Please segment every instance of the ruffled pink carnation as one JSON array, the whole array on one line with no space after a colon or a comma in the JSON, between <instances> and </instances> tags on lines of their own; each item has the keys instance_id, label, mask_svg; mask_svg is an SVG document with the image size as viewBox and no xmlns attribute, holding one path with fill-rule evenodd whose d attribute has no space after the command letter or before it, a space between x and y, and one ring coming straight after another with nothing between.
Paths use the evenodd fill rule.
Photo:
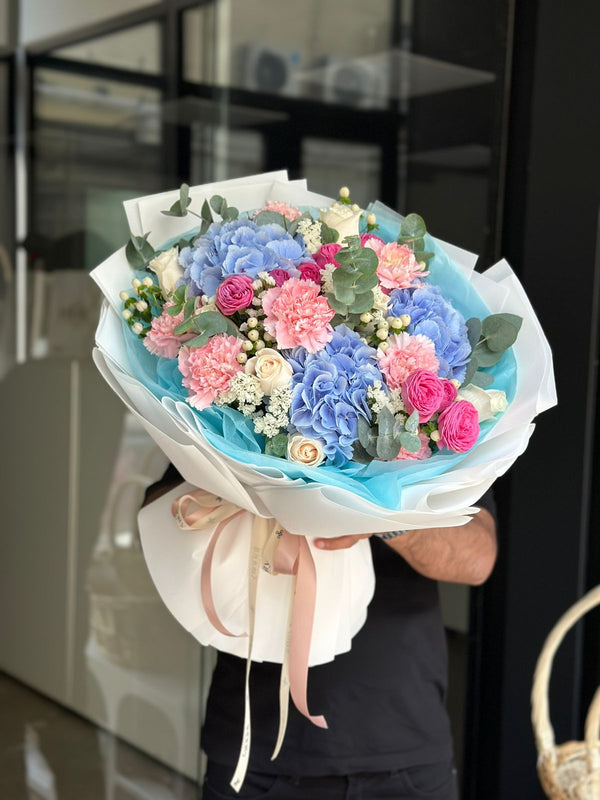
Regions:
<instances>
[{"instance_id":1,"label":"ruffled pink carnation","mask_svg":"<svg viewBox=\"0 0 600 800\"><path fill-rule=\"evenodd\" d=\"M244 368L237 360L237 356L242 352L242 342L235 337L222 334L211 337L206 344L198 348L183 346L179 352L178 362L179 370L183 376L183 385L189 390L190 394L186 399L189 404L200 410L208 407L221 394L228 391L233 377Z\"/></svg>"},{"instance_id":2,"label":"ruffled pink carnation","mask_svg":"<svg viewBox=\"0 0 600 800\"><path fill-rule=\"evenodd\" d=\"M152 354L172 359L176 357L182 344L195 336L195 332L178 335L174 334L174 328L184 321L184 314L182 310L177 316L170 316L165 310L175 304L171 301L167 301L163 307L163 311L160 317L153 317L151 324L151 329L143 340L144 345Z\"/></svg>"},{"instance_id":3,"label":"ruffled pink carnation","mask_svg":"<svg viewBox=\"0 0 600 800\"><path fill-rule=\"evenodd\" d=\"M402 245L395 242L385 244L379 239L374 237L367 241L365 246L369 247L375 251L379 261L377 272L381 286L388 289L407 288L415 284L417 279L429 274L422 262L417 262L413 251L406 245Z\"/></svg>"},{"instance_id":4,"label":"ruffled pink carnation","mask_svg":"<svg viewBox=\"0 0 600 800\"><path fill-rule=\"evenodd\" d=\"M411 373L418 369L424 369L437 375L439 364L436 356L434 343L427 337L421 334L413 335L403 332L404 333L390 335L387 340L388 346L385 351L378 349L379 366L385 377L387 386L391 389L399 389Z\"/></svg>"},{"instance_id":5,"label":"ruffled pink carnation","mask_svg":"<svg viewBox=\"0 0 600 800\"><path fill-rule=\"evenodd\" d=\"M447 407L440 415L438 419L438 428L440 439L438 444L440 448L447 448L457 453L464 453L471 449L476 442L480 431L478 412L473 404L465 400L458 400Z\"/></svg>"},{"instance_id":6,"label":"ruffled pink carnation","mask_svg":"<svg viewBox=\"0 0 600 800\"><path fill-rule=\"evenodd\" d=\"M320 287L311 281L292 277L281 286L269 289L263 297L263 309L266 315L263 324L267 332L276 339L279 348L290 348L301 346L311 353L321 350L332 337L333 329L329 323L335 313L328 303L326 298L320 295Z\"/></svg>"},{"instance_id":7,"label":"ruffled pink carnation","mask_svg":"<svg viewBox=\"0 0 600 800\"><path fill-rule=\"evenodd\" d=\"M288 204L283 201L277 201L269 200L264 207L255 212L254 217L263 211L268 211L280 214L290 221L293 221L301 216L301 211L297 208Z\"/></svg>"},{"instance_id":8,"label":"ruffled pink carnation","mask_svg":"<svg viewBox=\"0 0 600 800\"><path fill-rule=\"evenodd\" d=\"M419 433L418 435L421 442L421 446L419 451L412 453L406 450L402 446L396 460L424 460L432 456L432 452L429 443L429 437L423 433Z\"/></svg>"},{"instance_id":9,"label":"ruffled pink carnation","mask_svg":"<svg viewBox=\"0 0 600 800\"><path fill-rule=\"evenodd\" d=\"M341 245L336 243L329 243L322 246L319 250L313 257L316 263L323 269L328 264L333 264L337 267L340 264L336 261L335 256L341 249Z\"/></svg>"}]
</instances>

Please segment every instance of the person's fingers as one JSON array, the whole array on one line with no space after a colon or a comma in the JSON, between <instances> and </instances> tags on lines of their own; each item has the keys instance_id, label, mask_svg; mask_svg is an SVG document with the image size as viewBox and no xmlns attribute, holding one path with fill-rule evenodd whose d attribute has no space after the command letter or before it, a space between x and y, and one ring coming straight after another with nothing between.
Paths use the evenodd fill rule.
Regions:
<instances>
[{"instance_id":1,"label":"person's fingers","mask_svg":"<svg viewBox=\"0 0 600 800\"><path fill-rule=\"evenodd\" d=\"M315 539L315 546L321 549L328 550L334 550L345 549L353 546L358 540L365 538L369 538L370 534L364 534L360 535L351 535L322 539Z\"/></svg>"}]
</instances>

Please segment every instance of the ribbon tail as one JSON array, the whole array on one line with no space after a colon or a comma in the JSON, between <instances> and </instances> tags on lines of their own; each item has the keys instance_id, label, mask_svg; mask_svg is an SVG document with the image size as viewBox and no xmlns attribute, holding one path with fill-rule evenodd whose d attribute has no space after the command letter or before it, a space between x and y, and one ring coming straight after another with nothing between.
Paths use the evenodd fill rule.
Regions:
<instances>
[{"instance_id":1,"label":"ribbon tail","mask_svg":"<svg viewBox=\"0 0 600 800\"><path fill-rule=\"evenodd\" d=\"M296 591L294 596L290 640L290 693L296 708L316 726L327 729L328 725L323 715L312 716L308 710L307 695L308 666L316 600L316 567L306 537L301 536L299 546Z\"/></svg>"},{"instance_id":2,"label":"ribbon tail","mask_svg":"<svg viewBox=\"0 0 600 800\"><path fill-rule=\"evenodd\" d=\"M213 557L216 545L221 533L228 523L241 514L245 513L242 509L235 513L235 514L220 522L216 528L211 538L203 559L201 570L201 594L203 605L209 620L215 629L226 636L233 637L238 637L245 636L248 634L234 634L225 627L221 621L216 610L212 590L212 565Z\"/></svg>"},{"instance_id":3,"label":"ribbon tail","mask_svg":"<svg viewBox=\"0 0 600 800\"><path fill-rule=\"evenodd\" d=\"M283 661L280 676L279 699L279 706L280 714L278 735L274 749L270 759L272 761L276 759L279 753L283 743L287 726L289 710L290 681L289 676L289 662L291 633L293 614L293 600L296 589L296 575L294 575L291 584L288 608L288 618L286 632L286 641Z\"/></svg>"}]
</instances>

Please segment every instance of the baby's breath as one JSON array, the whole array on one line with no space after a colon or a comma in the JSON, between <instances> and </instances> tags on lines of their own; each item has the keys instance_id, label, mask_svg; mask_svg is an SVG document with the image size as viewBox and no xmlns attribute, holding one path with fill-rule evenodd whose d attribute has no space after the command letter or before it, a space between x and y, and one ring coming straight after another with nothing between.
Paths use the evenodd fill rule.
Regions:
<instances>
[{"instance_id":1,"label":"baby's breath","mask_svg":"<svg viewBox=\"0 0 600 800\"><path fill-rule=\"evenodd\" d=\"M316 253L322 246L321 233L321 223L312 221L311 219L306 218L299 221L297 228L297 232L300 233L304 241L307 250L312 254Z\"/></svg>"}]
</instances>

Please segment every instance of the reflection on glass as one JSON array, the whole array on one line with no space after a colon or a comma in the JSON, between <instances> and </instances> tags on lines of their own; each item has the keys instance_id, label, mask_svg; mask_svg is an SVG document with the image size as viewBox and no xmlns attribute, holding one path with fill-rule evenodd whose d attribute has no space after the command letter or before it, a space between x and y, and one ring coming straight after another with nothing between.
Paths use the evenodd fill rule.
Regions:
<instances>
[{"instance_id":1,"label":"reflection on glass","mask_svg":"<svg viewBox=\"0 0 600 800\"><path fill-rule=\"evenodd\" d=\"M302 144L302 174L307 178L309 186L313 191L335 198L341 185L348 185L351 189L353 200L364 206L378 197L380 184L381 152L379 146L349 142L342 142L334 140L315 139L306 137Z\"/></svg>"},{"instance_id":2,"label":"reflection on glass","mask_svg":"<svg viewBox=\"0 0 600 800\"><path fill-rule=\"evenodd\" d=\"M160 58L160 27L156 22L129 28L119 32L55 50L52 55L61 58L74 60L91 64L97 64L144 73L158 75L161 69Z\"/></svg>"}]
</instances>

